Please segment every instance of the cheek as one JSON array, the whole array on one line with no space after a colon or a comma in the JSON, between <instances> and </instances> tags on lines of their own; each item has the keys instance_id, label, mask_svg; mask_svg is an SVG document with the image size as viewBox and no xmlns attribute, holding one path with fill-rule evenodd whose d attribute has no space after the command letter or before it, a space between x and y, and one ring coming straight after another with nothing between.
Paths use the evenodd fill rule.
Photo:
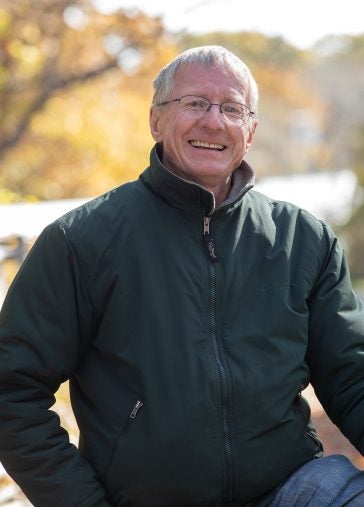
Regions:
<instances>
[{"instance_id":1,"label":"cheek","mask_svg":"<svg viewBox=\"0 0 364 507\"><path fill-rule=\"evenodd\" d=\"M164 139L162 139L170 144L176 144L178 141L181 135L181 130L179 126L178 122L176 122L174 118L169 119L167 117L166 120L163 125L163 135Z\"/></svg>"},{"instance_id":2,"label":"cheek","mask_svg":"<svg viewBox=\"0 0 364 507\"><path fill-rule=\"evenodd\" d=\"M243 131L245 132L243 132L240 144L241 147L241 151L245 153L248 150L251 143L251 136L250 131L246 130Z\"/></svg>"},{"instance_id":3,"label":"cheek","mask_svg":"<svg viewBox=\"0 0 364 507\"><path fill-rule=\"evenodd\" d=\"M188 126L185 122L179 121L175 121L166 122L163 129L164 137L163 142L169 146L175 149L182 149L186 141L189 137L188 132L190 131Z\"/></svg>"},{"instance_id":4,"label":"cheek","mask_svg":"<svg viewBox=\"0 0 364 507\"><path fill-rule=\"evenodd\" d=\"M236 142L236 144L237 152L242 153L243 153L246 151L247 145L247 137L244 135L240 137L239 141Z\"/></svg>"},{"instance_id":5,"label":"cheek","mask_svg":"<svg viewBox=\"0 0 364 507\"><path fill-rule=\"evenodd\" d=\"M240 134L239 138L240 139L236 138L235 146L232 153L233 161L235 165L237 163L240 164L244 157L249 147L247 144L247 139L245 135L242 137Z\"/></svg>"},{"instance_id":6,"label":"cheek","mask_svg":"<svg viewBox=\"0 0 364 507\"><path fill-rule=\"evenodd\" d=\"M154 116L154 118L152 114L151 121L151 128L152 134L156 142L165 143L170 143L172 138L175 134L175 123L174 118L170 115L168 111L157 111Z\"/></svg>"}]
</instances>

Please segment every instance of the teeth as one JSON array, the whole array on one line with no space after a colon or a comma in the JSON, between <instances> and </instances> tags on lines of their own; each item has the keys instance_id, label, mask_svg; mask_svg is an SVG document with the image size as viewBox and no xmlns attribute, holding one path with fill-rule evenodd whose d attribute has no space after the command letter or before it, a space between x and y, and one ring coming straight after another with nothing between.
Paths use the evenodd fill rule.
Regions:
<instances>
[{"instance_id":1,"label":"teeth","mask_svg":"<svg viewBox=\"0 0 364 507\"><path fill-rule=\"evenodd\" d=\"M190 143L195 147L202 147L206 148L222 150L224 147L223 145L212 143L201 141L194 140Z\"/></svg>"}]
</instances>

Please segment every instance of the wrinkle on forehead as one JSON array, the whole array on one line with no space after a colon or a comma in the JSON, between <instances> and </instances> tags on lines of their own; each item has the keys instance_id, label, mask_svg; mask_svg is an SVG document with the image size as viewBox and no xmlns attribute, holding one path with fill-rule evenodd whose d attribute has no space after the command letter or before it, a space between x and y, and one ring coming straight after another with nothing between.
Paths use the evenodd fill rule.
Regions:
<instances>
[{"instance_id":1,"label":"wrinkle on forehead","mask_svg":"<svg viewBox=\"0 0 364 507\"><path fill-rule=\"evenodd\" d=\"M193 77L198 75L197 69L215 70L236 82L231 87L235 89L244 97L246 101L251 101L251 96L250 83L247 69L236 66L232 66L230 63L222 61L223 62L203 63L200 62L196 63L182 63L175 72L174 79L170 90L168 96L172 93L174 87L178 87L179 77L191 69ZM192 72L195 68L196 72Z\"/></svg>"}]
</instances>

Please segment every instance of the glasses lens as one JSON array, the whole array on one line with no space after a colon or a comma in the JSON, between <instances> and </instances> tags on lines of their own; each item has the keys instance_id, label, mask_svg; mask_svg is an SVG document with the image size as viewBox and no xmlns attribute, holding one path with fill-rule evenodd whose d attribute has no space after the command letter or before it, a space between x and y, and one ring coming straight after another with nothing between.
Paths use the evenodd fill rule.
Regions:
<instances>
[{"instance_id":1,"label":"glasses lens","mask_svg":"<svg viewBox=\"0 0 364 507\"><path fill-rule=\"evenodd\" d=\"M221 109L225 117L232 122L237 123L244 123L248 120L250 111L245 105L237 103L224 103L221 105Z\"/></svg>"},{"instance_id":2,"label":"glasses lens","mask_svg":"<svg viewBox=\"0 0 364 507\"><path fill-rule=\"evenodd\" d=\"M207 111L210 105L210 103L208 99L202 97L189 95L190 96L185 96L180 99L180 105L185 109L189 111L196 112L202 112Z\"/></svg>"}]
</instances>

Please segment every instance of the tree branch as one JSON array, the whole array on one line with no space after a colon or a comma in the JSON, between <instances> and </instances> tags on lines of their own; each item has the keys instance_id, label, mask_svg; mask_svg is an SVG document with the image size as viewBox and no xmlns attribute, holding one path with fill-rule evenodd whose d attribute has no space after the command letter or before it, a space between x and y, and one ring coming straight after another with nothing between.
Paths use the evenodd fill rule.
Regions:
<instances>
[{"instance_id":1,"label":"tree branch","mask_svg":"<svg viewBox=\"0 0 364 507\"><path fill-rule=\"evenodd\" d=\"M102 75L108 71L117 67L117 60L112 60L97 68L79 75L70 76L64 79L59 79L49 83L47 87L42 91L29 107L18 124L15 132L0 142L0 160L4 158L5 154L19 142L25 135L29 127L33 115L41 110L49 99L52 97L55 92L61 89L65 89L75 83L87 81Z\"/></svg>"}]
</instances>

